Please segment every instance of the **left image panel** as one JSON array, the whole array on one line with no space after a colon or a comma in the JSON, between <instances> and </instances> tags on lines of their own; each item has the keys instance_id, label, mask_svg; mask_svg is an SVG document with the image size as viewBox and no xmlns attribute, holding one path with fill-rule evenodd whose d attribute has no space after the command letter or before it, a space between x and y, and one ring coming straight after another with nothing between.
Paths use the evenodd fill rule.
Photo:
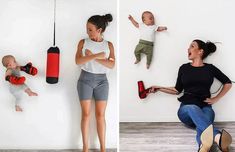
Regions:
<instances>
[{"instance_id":1,"label":"left image panel","mask_svg":"<svg viewBox=\"0 0 235 152\"><path fill-rule=\"evenodd\" d=\"M0 151L9 151L30 149L37 150L56 150L69 152L80 151L86 152L90 151L113 152L117 152L118 134L118 123L117 64L117 4L117 0L84 1L70 0L72 1L60 0L24 0L20 1L14 0L0 0L0 55L2 62L0 75L1 81L0 94L1 98L0 109Z\"/></svg>"}]
</instances>

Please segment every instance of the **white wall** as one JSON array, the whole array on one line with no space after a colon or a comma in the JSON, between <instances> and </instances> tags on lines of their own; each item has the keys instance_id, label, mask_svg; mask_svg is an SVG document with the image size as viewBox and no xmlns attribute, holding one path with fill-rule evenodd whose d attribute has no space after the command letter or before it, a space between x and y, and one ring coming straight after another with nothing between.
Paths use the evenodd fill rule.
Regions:
<instances>
[{"instance_id":1,"label":"white wall","mask_svg":"<svg viewBox=\"0 0 235 152\"><path fill-rule=\"evenodd\" d=\"M30 60L39 70L38 75L34 77L21 73L28 78L26 81L29 87L38 93L39 97L29 97L25 94L23 103L24 113L18 113L14 111L14 98L9 92L7 83L4 79L5 69L1 65L0 79L0 96L1 100L0 105L0 149L18 148L21 149L58 149L73 149L82 148L82 141L80 129L80 123L81 111L76 88L77 80L81 69L76 65L74 60L77 46L79 40L86 37L86 22L89 17L93 15L110 13L113 15L114 21L108 26L104 35L106 39L112 41L115 47L117 46L117 23L116 0L102 0L98 1L92 0L87 1L69 0L57 0L57 34L56 43L61 50L60 75L59 83L54 85L47 84L45 80L46 58L47 49L52 45L53 37L53 12L54 0L0 0L0 58L7 54L14 54L19 64L25 64ZM110 91L108 104L106 112L107 130L107 148L113 148L117 147L118 116L117 89L117 74L116 68L109 73L108 77L110 84ZM94 105L93 103L90 142L91 148L99 148L98 140L96 130L94 112Z\"/></svg>"},{"instance_id":2,"label":"white wall","mask_svg":"<svg viewBox=\"0 0 235 152\"><path fill-rule=\"evenodd\" d=\"M145 82L145 86L149 87L153 85L168 86L174 86L176 81L179 66L185 63L189 62L187 58L187 49L192 40L198 38L204 40L209 40L213 42L222 42L222 44L217 44L218 49L216 53L209 57L206 61L215 65L233 80L235 80L235 67L234 63L235 47L234 43L235 25L234 17L235 11L234 9L235 1L229 0L225 1L221 0L179 0L175 1L169 0L148 0L147 2L142 0L120 0L120 121L125 121L129 122L136 121L154 121L158 122L179 121L177 117L177 111L180 103L177 100L177 96L173 96L162 93L152 94L148 96L146 100L139 100L137 90L137 81L142 80ZM136 45L139 39L138 31L127 18L130 13L137 21L141 22L141 15L144 10L149 10L154 13L157 24L161 25L165 25L169 28L167 32L157 33L156 36L153 61L149 70L146 69L146 57L143 58L140 64L136 65L133 64L135 60L134 51ZM217 103L214 106L216 114L216 121L235 121L235 101L235 88L233 87L229 93ZM214 91L220 86L216 81L211 90Z\"/></svg>"}]
</instances>

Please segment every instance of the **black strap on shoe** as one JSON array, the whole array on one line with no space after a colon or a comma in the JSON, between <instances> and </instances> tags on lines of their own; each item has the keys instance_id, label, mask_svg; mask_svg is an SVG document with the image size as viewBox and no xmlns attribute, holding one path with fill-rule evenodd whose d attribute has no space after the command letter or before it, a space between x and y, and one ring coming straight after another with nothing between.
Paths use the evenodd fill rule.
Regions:
<instances>
[{"instance_id":1,"label":"black strap on shoe","mask_svg":"<svg viewBox=\"0 0 235 152\"><path fill-rule=\"evenodd\" d=\"M221 134L219 141L219 148L222 152L221 141L222 143L222 136L224 129L221 129L223 130L219 133Z\"/></svg>"}]
</instances>

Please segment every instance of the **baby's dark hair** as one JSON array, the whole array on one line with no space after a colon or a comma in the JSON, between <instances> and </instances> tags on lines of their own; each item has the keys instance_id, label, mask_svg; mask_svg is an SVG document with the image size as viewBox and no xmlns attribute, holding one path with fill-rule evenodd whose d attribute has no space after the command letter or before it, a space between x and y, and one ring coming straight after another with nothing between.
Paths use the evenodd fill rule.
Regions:
<instances>
[{"instance_id":1,"label":"baby's dark hair","mask_svg":"<svg viewBox=\"0 0 235 152\"><path fill-rule=\"evenodd\" d=\"M149 11L144 11L142 14L142 18L141 16L143 22L144 16L143 18L144 14L150 14L154 17L153 13Z\"/></svg>"},{"instance_id":2,"label":"baby's dark hair","mask_svg":"<svg viewBox=\"0 0 235 152\"><path fill-rule=\"evenodd\" d=\"M210 54L215 52L216 50L217 49L215 44L209 41L205 43L204 41L197 39L193 40L194 43L195 41L198 45L198 48L203 50L204 51L202 57L202 59L204 59Z\"/></svg>"},{"instance_id":3,"label":"baby's dark hair","mask_svg":"<svg viewBox=\"0 0 235 152\"><path fill-rule=\"evenodd\" d=\"M108 14L104 15L100 16L102 15L95 15L90 17L87 22L88 22L96 26L98 30L100 28L102 29L102 33L104 32L109 22L110 22L114 19L113 18L111 14Z\"/></svg>"}]
</instances>

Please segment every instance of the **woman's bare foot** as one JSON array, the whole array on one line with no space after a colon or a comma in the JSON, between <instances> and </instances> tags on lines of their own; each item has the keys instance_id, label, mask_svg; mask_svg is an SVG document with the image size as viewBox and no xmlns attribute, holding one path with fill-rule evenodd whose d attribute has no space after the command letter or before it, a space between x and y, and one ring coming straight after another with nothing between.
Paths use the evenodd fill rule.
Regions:
<instances>
[{"instance_id":1,"label":"woman's bare foot","mask_svg":"<svg viewBox=\"0 0 235 152\"><path fill-rule=\"evenodd\" d=\"M88 148L83 148L82 152L89 152Z\"/></svg>"},{"instance_id":2,"label":"woman's bare foot","mask_svg":"<svg viewBox=\"0 0 235 152\"><path fill-rule=\"evenodd\" d=\"M140 62L140 61L137 60L133 63L136 64Z\"/></svg>"},{"instance_id":3,"label":"woman's bare foot","mask_svg":"<svg viewBox=\"0 0 235 152\"><path fill-rule=\"evenodd\" d=\"M32 91L29 89L29 88L24 91L30 96L38 96L38 94Z\"/></svg>"},{"instance_id":4,"label":"woman's bare foot","mask_svg":"<svg viewBox=\"0 0 235 152\"><path fill-rule=\"evenodd\" d=\"M219 132L215 137L214 139L217 144L218 146L219 144L219 142L221 135Z\"/></svg>"},{"instance_id":5,"label":"woman's bare foot","mask_svg":"<svg viewBox=\"0 0 235 152\"><path fill-rule=\"evenodd\" d=\"M106 152L106 149L102 149L101 147L100 152Z\"/></svg>"},{"instance_id":6,"label":"woman's bare foot","mask_svg":"<svg viewBox=\"0 0 235 152\"><path fill-rule=\"evenodd\" d=\"M23 110L20 106L16 105L15 108L16 111L19 112L23 112Z\"/></svg>"}]
</instances>

